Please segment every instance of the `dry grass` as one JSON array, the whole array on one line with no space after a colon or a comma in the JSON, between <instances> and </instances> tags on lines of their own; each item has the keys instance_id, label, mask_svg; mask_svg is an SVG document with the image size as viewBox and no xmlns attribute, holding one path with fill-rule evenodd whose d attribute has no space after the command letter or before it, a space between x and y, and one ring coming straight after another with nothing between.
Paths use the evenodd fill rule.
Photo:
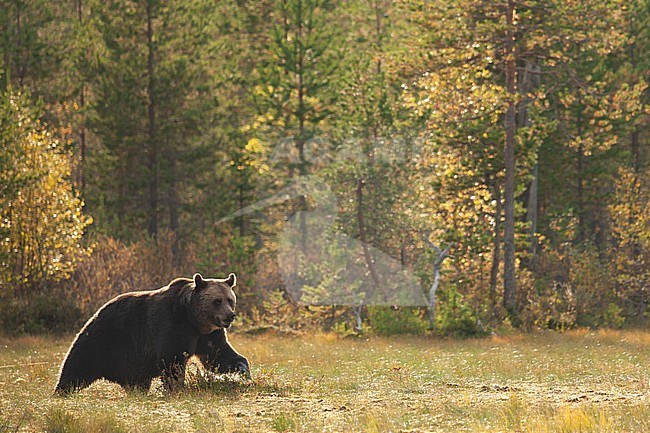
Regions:
<instances>
[{"instance_id":1,"label":"dry grass","mask_svg":"<svg viewBox=\"0 0 650 433\"><path fill-rule=\"evenodd\" d=\"M252 360L254 381L249 382L210 376L197 367L190 369L186 390L167 396L154 386L148 394L127 395L117 386L103 381L67 399L51 396L58 367L71 338L57 339L34 337L0 341L0 432L19 431L77 432L167 432L174 431L219 432L241 431L264 432L358 431L363 432L405 431L562 432L650 432L650 331L591 331L581 330L563 334L514 335L462 341L406 337L394 338L342 339L329 335L290 337L268 334L256 336L232 335L233 343Z\"/></svg>"}]
</instances>

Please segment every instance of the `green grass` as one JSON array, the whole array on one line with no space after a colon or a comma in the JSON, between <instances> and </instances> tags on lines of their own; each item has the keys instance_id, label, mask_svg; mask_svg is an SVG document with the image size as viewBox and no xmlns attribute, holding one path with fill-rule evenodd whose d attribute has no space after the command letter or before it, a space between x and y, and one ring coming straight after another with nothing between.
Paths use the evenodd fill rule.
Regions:
<instances>
[{"instance_id":1,"label":"green grass","mask_svg":"<svg viewBox=\"0 0 650 433\"><path fill-rule=\"evenodd\" d=\"M237 349L249 357L253 367L253 381L210 376L197 365L189 369L186 389L166 396L157 383L149 393L125 394L119 386L102 381L67 399L51 396L59 365L72 338L26 337L15 340L0 339L0 432L28 431L41 432L300 432L323 431L395 432L456 431L500 432L650 432L650 331L580 331L486 338L478 340L443 340L413 337L342 339L332 335L290 337L267 334L252 336L236 334L230 338Z\"/></svg>"}]
</instances>

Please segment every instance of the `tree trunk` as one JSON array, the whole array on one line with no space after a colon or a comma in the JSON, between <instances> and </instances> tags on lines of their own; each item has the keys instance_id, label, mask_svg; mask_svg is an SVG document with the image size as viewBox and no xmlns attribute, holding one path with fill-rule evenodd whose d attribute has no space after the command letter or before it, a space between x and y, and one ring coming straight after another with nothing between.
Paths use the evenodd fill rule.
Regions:
<instances>
[{"instance_id":1,"label":"tree trunk","mask_svg":"<svg viewBox=\"0 0 650 433\"><path fill-rule=\"evenodd\" d=\"M5 67L4 68L4 86L3 91L6 92L8 91L11 84L11 72L12 67L11 52L11 42L9 34L10 28L10 24L9 11L7 7L2 13L3 15L6 14L6 16L3 16L2 22L6 22L5 25L0 26L0 34L5 35L3 39L3 59Z\"/></svg>"},{"instance_id":2,"label":"tree trunk","mask_svg":"<svg viewBox=\"0 0 650 433\"><path fill-rule=\"evenodd\" d=\"M21 4L20 2L16 2L16 16L17 34L16 47L17 59L18 79L19 87L23 87L24 82L25 72L24 60L22 54L22 40L21 27L22 23L21 8L20 10Z\"/></svg>"},{"instance_id":3,"label":"tree trunk","mask_svg":"<svg viewBox=\"0 0 650 433\"><path fill-rule=\"evenodd\" d=\"M357 220L359 228L359 239L361 244L365 262L370 274L374 291L376 292L380 286L380 282L374 266L374 260L372 257L367 240L364 215L363 212L363 192L364 180L359 178L357 185L356 193L357 197ZM364 300L361 300L359 306L355 308L355 316L357 320L357 330L362 331L362 325L361 312L364 305Z\"/></svg>"},{"instance_id":4,"label":"tree trunk","mask_svg":"<svg viewBox=\"0 0 650 433\"><path fill-rule=\"evenodd\" d=\"M528 111L528 106L530 102L529 94L540 86L540 76L541 70L540 66L526 59L524 63L523 73L518 76L517 84L518 82L517 93L521 96L521 100L517 106L519 120L518 127L530 127ZM530 225L529 236L529 247L530 257L528 263L530 269L534 264L537 246L537 237L535 236L537 224L537 217L538 169L538 164L535 163L532 174L533 178L528 189L528 194L526 218Z\"/></svg>"},{"instance_id":5,"label":"tree trunk","mask_svg":"<svg viewBox=\"0 0 650 433\"><path fill-rule=\"evenodd\" d=\"M367 240L364 216L363 211L363 192L364 180L360 178L357 183L356 196L357 194L357 220L359 228L359 239L362 245L365 262L370 274L375 291L381 287L380 282L374 264L374 260L372 257Z\"/></svg>"},{"instance_id":6,"label":"tree trunk","mask_svg":"<svg viewBox=\"0 0 650 433\"><path fill-rule=\"evenodd\" d=\"M499 270L501 250L500 252L501 244L501 223L502 207L500 186L496 177L493 179L494 197L496 203L495 216L495 222L493 242L493 249L492 262L490 276L490 294L491 310L495 311L497 297L496 292Z\"/></svg>"},{"instance_id":7,"label":"tree trunk","mask_svg":"<svg viewBox=\"0 0 650 433\"><path fill-rule=\"evenodd\" d=\"M382 49L382 28L381 19L383 12L380 7L380 0L375 0L374 4L375 20L376 41L378 54L376 58L376 71L377 75L381 74L382 64L382 55L381 57Z\"/></svg>"},{"instance_id":8,"label":"tree trunk","mask_svg":"<svg viewBox=\"0 0 650 433\"><path fill-rule=\"evenodd\" d=\"M242 169L240 176L241 177L240 182L238 186L238 199L239 209L243 209L245 207L244 198L244 174ZM242 237L245 235L244 215L239 216L237 221L239 230L239 236Z\"/></svg>"},{"instance_id":9,"label":"tree trunk","mask_svg":"<svg viewBox=\"0 0 650 433\"><path fill-rule=\"evenodd\" d=\"M439 266L436 266L434 273L434 280L431 287L429 291L429 296L428 315L429 321L432 326L435 322L435 303L436 299L435 295L440 282L440 275Z\"/></svg>"},{"instance_id":10,"label":"tree trunk","mask_svg":"<svg viewBox=\"0 0 650 433\"><path fill-rule=\"evenodd\" d=\"M362 302L359 306L355 307L354 308L354 313L356 324L355 323L355 328L357 332L362 332L363 330L363 324L362 315L361 317L363 307L363 303Z\"/></svg>"},{"instance_id":11,"label":"tree trunk","mask_svg":"<svg viewBox=\"0 0 650 433\"><path fill-rule=\"evenodd\" d=\"M539 173L538 163L535 163L533 170L533 178L530 184L527 211L527 218L530 224L529 234L530 250L531 255L529 265L534 266L538 244L536 235L538 214L538 171Z\"/></svg>"},{"instance_id":12,"label":"tree trunk","mask_svg":"<svg viewBox=\"0 0 650 433\"><path fill-rule=\"evenodd\" d=\"M148 123L149 159L148 163L149 167L149 205L150 219L148 231L150 236L156 236L158 232L158 177L157 162L158 152L156 140L155 113L155 100L154 93L155 89L154 64L154 50L152 16L152 0L148 0L146 5L147 25L148 60L147 64L148 82L147 92L148 94Z\"/></svg>"},{"instance_id":13,"label":"tree trunk","mask_svg":"<svg viewBox=\"0 0 650 433\"><path fill-rule=\"evenodd\" d=\"M576 243L580 244L584 241L586 236L585 231L585 227L586 223L585 218L584 188L583 177L585 160L584 147L582 143L582 110L578 116L578 153L576 156L576 205L578 216L578 230L576 234Z\"/></svg>"},{"instance_id":14,"label":"tree trunk","mask_svg":"<svg viewBox=\"0 0 650 433\"><path fill-rule=\"evenodd\" d=\"M173 145L168 145L169 151L168 156L169 160L168 177L169 175L168 199L169 221L170 229L173 235L171 250L173 264L177 267L180 263L179 228L179 214L178 210L179 206L179 202L177 186L176 165L176 156Z\"/></svg>"},{"instance_id":15,"label":"tree trunk","mask_svg":"<svg viewBox=\"0 0 650 433\"><path fill-rule=\"evenodd\" d=\"M638 177L641 171L641 164L640 141L640 130L638 125L637 125L631 135L631 142L630 140L632 158L633 166L633 171L635 175L635 180L637 176Z\"/></svg>"},{"instance_id":16,"label":"tree trunk","mask_svg":"<svg viewBox=\"0 0 650 433\"><path fill-rule=\"evenodd\" d=\"M80 147L79 176L79 187L81 191L85 191L85 172L86 148L85 114L85 88L83 78L80 76L80 98L79 103L81 112L84 117L81 121L80 130ZM83 18L82 11L82 0L77 0L77 15L79 26L81 26Z\"/></svg>"},{"instance_id":17,"label":"tree trunk","mask_svg":"<svg viewBox=\"0 0 650 433\"><path fill-rule=\"evenodd\" d=\"M430 234L431 233L427 232L424 239L436 254L433 265L434 273L434 279L431 287L429 291L427 310L427 314L429 319L430 324L433 328L435 321L435 312L436 294L440 281L440 270L443 262L448 256L453 244L449 244L444 250L432 243L429 238Z\"/></svg>"},{"instance_id":18,"label":"tree trunk","mask_svg":"<svg viewBox=\"0 0 650 433\"><path fill-rule=\"evenodd\" d=\"M516 78L515 45L515 37L513 21L514 11L514 0L508 0L506 12L506 50L505 69L506 87L508 95L508 103L505 115L505 147L504 151L505 163L505 214L504 237L504 305L509 317L513 323L517 321L518 314L516 301L515 264L515 205L514 201L515 187L515 135L516 131L515 116L515 97L516 89L515 82Z\"/></svg>"},{"instance_id":19,"label":"tree trunk","mask_svg":"<svg viewBox=\"0 0 650 433\"><path fill-rule=\"evenodd\" d=\"M581 244L585 239L585 227L586 223L585 219L584 198L584 185L583 181L584 159L584 151L582 142L580 139L576 157L576 191L577 197L576 197L578 224L576 243Z\"/></svg>"},{"instance_id":20,"label":"tree trunk","mask_svg":"<svg viewBox=\"0 0 650 433\"><path fill-rule=\"evenodd\" d=\"M634 202L629 202L629 217L628 222L631 228L637 219L636 210L635 205L641 195L639 179L641 172L640 136L639 126L636 126L632 133L630 142L634 175L633 178L635 192L634 196L635 198ZM637 263L641 254L641 248L638 235L635 235L632 245L631 252L632 260Z\"/></svg>"},{"instance_id":21,"label":"tree trunk","mask_svg":"<svg viewBox=\"0 0 650 433\"><path fill-rule=\"evenodd\" d=\"M126 164L126 156L122 155L118 160L117 164L119 164L119 191L118 195L117 216L118 222L121 227L126 227L126 208L127 186L127 180L126 182L128 172ZM125 234L122 231L121 234Z\"/></svg>"},{"instance_id":22,"label":"tree trunk","mask_svg":"<svg viewBox=\"0 0 650 433\"><path fill-rule=\"evenodd\" d=\"M298 97L298 103L297 114L299 125L298 136L296 140L296 145L298 149L299 157L299 175L303 176L307 175L307 163L304 152L304 148L306 140L305 127L305 104L304 100L305 96L304 73L304 59L302 49L298 47L297 72L297 77L298 83L297 87ZM303 255L306 251L306 244L308 239L307 213L307 204L305 196L301 196L299 200L301 213L299 215L300 220L301 244ZM298 40L302 42L303 34L303 23L300 19L297 24L298 26L298 32L297 36Z\"/></svg>"}]
</instances>

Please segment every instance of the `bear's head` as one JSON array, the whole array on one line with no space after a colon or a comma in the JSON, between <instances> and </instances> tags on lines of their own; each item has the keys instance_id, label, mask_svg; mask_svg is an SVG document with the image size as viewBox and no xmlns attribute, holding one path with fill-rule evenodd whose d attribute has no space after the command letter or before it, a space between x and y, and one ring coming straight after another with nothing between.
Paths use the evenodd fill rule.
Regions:
<instances>
[{"instance_id":1,"label":"bear's head","mask_svg":"<svg viewBox=\"0 0 650 433\"><path fill-rule=\"evenodd\" d=\"M193 276L191 300L190 303L192 316L201 334L207 334L221 328L228 328L235 318L236 298L233 288L236 284L236 277L233 272L225 279L205 279L198 273Z\"/></svg>"}]
</instances>

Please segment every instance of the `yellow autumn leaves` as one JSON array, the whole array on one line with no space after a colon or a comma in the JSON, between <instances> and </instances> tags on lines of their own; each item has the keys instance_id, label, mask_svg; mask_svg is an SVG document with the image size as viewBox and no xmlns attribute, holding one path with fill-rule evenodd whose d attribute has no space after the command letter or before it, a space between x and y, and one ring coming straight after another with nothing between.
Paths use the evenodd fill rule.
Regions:
<instances>
[{"instance_id":1,"label":"yellow autumn leaves","mask_svg":"<svg viewBox=\"0 0 650 433\"><path fill-rule=\"evenodd\" d=\"M52 137L30 112L28 97L20 95L8 95L2 106L2 124L0 128L3 156L3 169L0 173L0 183L7 186L0 198L0 282L6 290L28 290L65 277L71 273L77 260L89 251L80 244L85 229L93 220L83 213L83 201L74 190L70 179L72 154L61 143Z\"/></svg>"}]
</instances>

